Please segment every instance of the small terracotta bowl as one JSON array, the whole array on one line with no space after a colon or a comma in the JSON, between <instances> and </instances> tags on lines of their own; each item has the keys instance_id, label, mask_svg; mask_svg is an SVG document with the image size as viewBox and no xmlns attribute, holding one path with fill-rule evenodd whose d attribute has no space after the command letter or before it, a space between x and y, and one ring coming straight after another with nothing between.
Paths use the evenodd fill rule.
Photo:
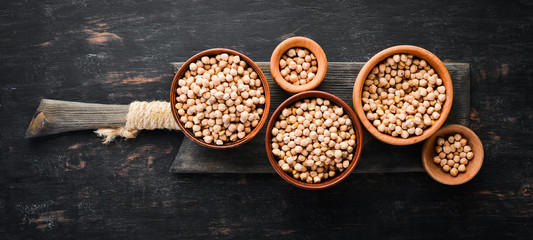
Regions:
<instances>
[{"instance_id":1,"label":"small terracotta bowl","mask_svg":"<svg viewBox=\"0 0 533 240\"><path fill-rule=\"evenodd\" d=\"M189 59L180 67L173 80L170 90L170 100L171 110L175 120L182 131L186 136L194 142L202 146L215 149L223 149L237 147L247 142L257 135L265 123L268 117L270 102L270 93L267 80L261 69L249 58L243 54L230 49L218 48L214 48L203 51L195 55ZM188 69L189 65L204 56L213 56L221 53L227 53L231 55L237 55L249 65L258 75L264 89L265 103L263 106L264 112L257 126L248 134L243 138L237 141L231 142L226 142L222 145L208 144L200 138L195 137L191 131L185 128L179 119L179 115L175 106L177 102L176 99L177 95L176 90L178 86L178 82L183 76Z\"/></svg>"},{"instance_id":2,"label":"small terracotta bowl","mask_svg":"<svg viewBox=\"0 0 533 240\"><path fill-rule=\"evenodd\" d=\"M424 143L422 151L422 162L424 168L430 177L443 184L450 185L459 185L467 182L473 178L479 171L483 163L484 156L484 152L482 143L478 136L470 129L461 125L447 125L439 130ZM448 136L457 134L457 133L461 134L464 138L468 140L468 144L472 149L474 156L468 163L466 167L466 172L460 173L455 177L451 176L448 172L444 172L439 164L434 164L433 159L436 155L435 149L437 138L442 137L446 139Z\"/></svg>"},{"instance_id":3,"label":"small terracotta bowl","mask_svg":"<svg viewBox=\"0 0 533 240\"><path fill-rule=\"evenodd\" d=\"M285 91L292 94L301 92L311 90L319 86L319 85L324 79L327 69L327 59L325 53L318 43L308 38L302 37L292 37L281 42L275 49L272 54L270 62L270 68L271 74L276 83ZM318 69L315 78L305 85L294 85L285 80L280 73L280 67L279 63L283 55L291 48L298 48L298 47L307 49L317 57Z\"/></svg>"},{"instance_id":4,"label":"small terracotta bowl","mask_svg":"<svg viewBox=\"0 0 533 240\"><path fill-rule=\"evenodd\" d=\"M451 78L447 69L439 58L430 52L422 48L408 45L401 45L385 49L373 56L363 67L357 76L353 91L353 101L355 112L363 125L374 137L383 142L393 145L411 145L423 141L435 133L444 123L450 112L453 100L453 87ZM367 77L374 67L375 66L387 58L395 54L411 54L418 58L426 60L429 65L433 67L437 74L441 78L446 89L446 100L440 114L440 118L436 121L434 125L424 130L420 136L413 136L406 138L396 137L383 133L379 132L367 118L365 112L363 111L362 98L363 85Z\"/></svg>"},{"instance_id":5,"label":"small terracotta bowl","mask_svg":"<svg viewBox=\"0 0 533 240\"><path fill-rule=\"evenodd\" d=\"M289 183L299 188L311 190L316 190L328 188L337 184L345 179L354 169L357 164L362 152L363 139L362 128L353 111L346 103L339 98L329 93L318 91L309 91L300 93L293 96L284 101L274 112L267 126L265 141L267 155L272 166L277 173L285 180ZM313 184L306 183L295 179L283 171L278 165L278 161L272 152L272 130L277 120L283 109L293 104L299 100L307 99L308 98L319 98L326 99L338 106L342 107L344 111L351 118L356 136L356 148L354 152L354 156L348 168L339 174L332 178L328 179L321 183Z\"/></svg>"}]
</instances>

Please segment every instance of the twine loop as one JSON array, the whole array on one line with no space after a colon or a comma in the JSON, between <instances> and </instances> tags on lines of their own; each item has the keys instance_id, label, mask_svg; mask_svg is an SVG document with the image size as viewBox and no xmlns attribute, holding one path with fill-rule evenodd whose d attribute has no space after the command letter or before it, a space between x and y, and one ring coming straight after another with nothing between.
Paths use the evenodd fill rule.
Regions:
<instances>
[{"instance_id":1,"label":"twine loop","mask_svg":"<svg viewBox=\"0 0 533 240\"><path fill-rule=\"evenodd\" d=\"M169 102L159 101L148 102L144 101L135 101L130 104L125 126L117 128L104 128L96 130L95 132L98 136L103 137L103 143L107 144L113 141L118 136L128 139L135 138L138 134L140 130L151 130L158 129L179 130L179 127L172 115L170 103Z\"/></svg>"}]
</instances>

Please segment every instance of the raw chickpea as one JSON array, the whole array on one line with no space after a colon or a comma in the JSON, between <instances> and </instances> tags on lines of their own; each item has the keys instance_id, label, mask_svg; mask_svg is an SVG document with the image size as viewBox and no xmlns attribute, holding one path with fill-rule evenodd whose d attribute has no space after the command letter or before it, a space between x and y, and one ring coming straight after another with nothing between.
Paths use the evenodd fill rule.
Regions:
<instances>
[{"instance_id":1,"label":"raw chickpea","mask_svg":"<svg viewBox=\"0 0 533 240\"><path fill-rule=\"evenodd\" d=\"M451 176L455 176L466 171L466 167L469 161L469 160L473 159L474 154L472 151L471 147L467 144L467 140L459 134L455 134L450 136L445 139L440 137L438 139L437 137L435 151L438 156L435 156L433 160L435 164L440 164L444 172L449 172ZM443 158L445 154L448 154L445 159Z\"/></svg>"},{"instance_id":2,"label":"raw chickpea","mask_svg":"<svg viewBox=\"0 0 533 240\"><path fill-rule=\"evenodd\" d=\"M447 160L445 159L441 159L440 163L441 167L444 167L444 165L447 165Z\"/></svg>"},{"instance_id":3,"label":"raw chickpea","mask_svg":"<svg viewBox=\"0 0 533 240\"><path fill-rule=\"evenodd\" d=\"M325 100L318 98L301 100L282 110L278 120L275 122L275 126L272 130L272 152L277 159L286 161L287 166L284 169L283 164L279 165L283 171L290 173L292 177L301 181L306 182L319 183L335 176L336 172L341 172L348 168L354 155L353 154L356 143L356 139L352 123L348 116L344 113L343 109L333 104L329 100ZM293 157L299 161L297 164L286 156ZM296 52L302 54L302 52L298 51Z\"/></svg>"},{"instance_id":4,"label":"raw chickpea","mask_svg":"<svg viewBox=\"0 0 533 240\"><path fill-rule=\"evenodd\" d=\"M459 134L455 134L454 138L456 142L457 141L460 141L462 138L463 137Z\"/></svg>"},{"instance_id":5,"label":"raw chickpea","mask_svg":"<svg viewBox=\"0 0 533 240\"><path fill-rule=\"evenodd\" d=\"M456 177L458 173L458 169L457 168L453 168L450 170L450 174L455 177L455 175Z\"/></svg>"},{"instance_id":6,"label":"raw chickpea","mask_svg":"<svg viewBox=\"0 0 533 240\"><path fill-rule=\"evenodd\" d=\"M396 54L391 56L375 66L367 77L362 94L363 110L367 118L380 132L397 137L405 138L422 135L424 130L432 126L441 116L442 107L445 100L445 88L438 83L439 78L435 71L425 60L411 57L411 59L404 54ZM402 127L397 131L396 126ZM393 124L392 129L388 124Z\"/></svg>"},{"instance_id":7,"label":"raw chickpea","mask_svg":"<svg viewBox=\"0 0 533 240\"><path fill-rule=\"evenodd\" d=\"M285 163L285 165L284 163L281 167L283 171L288 172L290 171L290 169L289 165Z\"/></svg>"},{"instance_id":8,"label":"raw chickpea","mask_svg":"<svg viewBox=\"0 0 533 240\"><path fill-rule=\"evenodd\" d=\"M443 151L445 154L449 154L451 152L451 148L449 146L445 146L444 148L443 146Z\"/></svg>"},{"instance_id":9,"label":"raw chickpea","mask_svg":"<svg viewBox=\"0 0 533 240\"><path fill-rule=\"evenodd\" d=\"M202 137L204 143L222 145L226 142L232 142L244 138L247 133L251 132L252 127L256 127L263 112L262 106L265 102L261 80L257 79L257 74L245 61L241 61L239 56L230 55L225 53L214 56L203 56L196 62L190 64L184 77L177 82L179 86L176 90L177 96L177 102L175 106L180 116L180 121L184 123L184 128L191 130L196 137ZM246 111L246 118L240 115Z\"/></svg>"},{"instance_id":10,"label":"raw chickpea","mask_svg":"<svg viewBox=\"0 0 533 240\"><path fill-rule=\"evenodd\" d=\"M447 165L451 166L451 167L456 163L452 160L448 160L447 163Z\"/></svg>"},{"instance_id":11,"label":"raw chickpea","mask_svg":"<svg viewBox=\"0 0 533 240\"><path fill-rule=\"evenodd\" d=\"M468 152L467 153L471 151L471 150L470 146L466 145L467 146L464 146L463 150L464 148L464 152Z\"/></svg>"},{"instance_id":12,"label":"raw chickpea","mask_svg":"<svg viewBox=\"0 0 533 240\"><path fill-rule=\"evenodd\" d=\"M280 70L281 75L290 83L296 85L304 85L311 81L315 78L318 68L316 67L317 63L314 59L316 58L309 50L301 48L291 48L285 52L279 62Z\"/></svg>"}]
</instances>

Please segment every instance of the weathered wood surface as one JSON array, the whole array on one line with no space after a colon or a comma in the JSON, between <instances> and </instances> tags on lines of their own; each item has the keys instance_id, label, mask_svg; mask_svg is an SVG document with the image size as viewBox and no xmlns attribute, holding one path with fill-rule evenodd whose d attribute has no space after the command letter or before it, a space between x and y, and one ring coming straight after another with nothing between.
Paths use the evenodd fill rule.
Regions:
<instances>
[{"instance_id":1,"label":"weathered wood surface","mask_svg":"<svg viewBox=\"0 0 533 240\"><path fill-rule=\"evenodd\" d=\"M26 132L26 138L50 135L64 132L93 129L102 128L112 128L124 126L126 122L126 116L129 109L129 105L122 105L100 104L75 102L47 99L42 99Z\"/></svg>"},{"instance_id":2,"label":"weathered wood surface","mask_svg":"<svg viewBox=\"0 0 533 240\"><path fill-rule=\"evenodd\" d=\"M235 1L117 0L29 1L0 1L0 239L372 239L530 239L533 234L533 106L530 92L533 87L533 40L532 1L526 1L381 1ZM485 144L485 160L480 172L472 181L457 187L444 186L434 181L425 173L352 174L340 184L324 191L303 191L288 184L275 174L168 174L183 139L183 134L167 131L144 131L135 139L105 145L89 130L31 139L23 137L41 98L108 104L128 104L135 100L167 100L173 73L168 65L169 61L185 61L197 52L214 47L226 47L242 52L257 62L267 61L277 44L288 37L299 35L309 37L321 45L330 62L365 62L381 49L400 44L418 45L431 51L445 62L470 62L471 91L470 126Z\"/></svg>"},{"instance_id":3,"label":"weathered wood surface","mask_svg":"<svg viewBox=\"0 0 533 240\"><path fill-rule=\"evenodd\" d=\"M242 146L234 149L218 150L204 148L185 138L169 172L180 173L274 173L266 155L264 138L267 123L261 132L249 142ZM403 147L392 146L381 142L373 137L365 129L363 154L354 172L367 173L400 172L423 172L424 170L421 164L421 149L422 143ZM451 112L445 124L458 124L469 126L470 94L470 80L469 63L445 63L454 84L454 98ZM353 108L352 92L356 77L365 62L328 62L328 71L324 80L317 89L335 94ZM256 62L266 75L271 91L271 107L269 115L271 116L274 110L290 95L277 86L271 76L268 62ZM172 66L175 73L182 64L174 62Z\"/></svg>"}]
</instances>

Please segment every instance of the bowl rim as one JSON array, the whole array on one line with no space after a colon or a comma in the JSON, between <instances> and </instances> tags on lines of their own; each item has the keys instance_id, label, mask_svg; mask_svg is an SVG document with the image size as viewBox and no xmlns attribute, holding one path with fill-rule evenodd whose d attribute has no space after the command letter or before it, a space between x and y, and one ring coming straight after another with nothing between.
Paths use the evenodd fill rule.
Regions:
<instances>
[{"instance_id":1,"label":"bowl rim","mask_svg":"<svg viewBox=\"0 0 533 240\"><path fill-rule=\"evenodd\" d=\"M279 176L292 185L303 189L312 190L318 190L331 187L339 183L348 177L349 175L355 168L358 163L362 153L363 143L363 135L362 128L355 114L348 104L333 94L321 91L314 90L310 91L307 91L293 95L282 103L274 112L271 117L267 126L265 137L265 143L267 155L270 163ZM287 174L277 165L277 161L275 157L272 153L272 144L271 140L272 136L271 132L282 110L299 100L305 99L308 98L321 98L329 100L338 106L342 107L343 109L348 115L352 121L352 124L356 133L356 147L353 158L348 168L338 175L333 178L317 184L313 184L302 182L293 178Z\"/></svg>"},{"instance_id":2,"label":"bowl rim","mask_svg":"<svg viewBox=\"0 0 533 240\"><path fill-rule=\"evenodd\" d=\"M189 58L178 70L173 79L170 90L170 105L173 117L184 134L192 141L204 147L215 149L224 149L237 147L242 145L249 141L258 134L263 127L267 120L270 107L270 92L267 79L263 72L254 61L245 55L235 50L224 48L212 48L200 52ZM252 131L243 138L234 142L224 143L223 145L209 144L206 143L202 140L194 136L191 131L187 130L179 120L179 116L175 107L176 102L176 91L179 79L183 76L192 62L197 60L204 56L212 56L221 53L227 53L231 55L237 55L249 65L257 74L262 83L265 97L265 102L262 115L258 124Z\"/></svg>"},{"instance_id":3,"label":"bowl rim","mask_svg":"<svg viewBox=\"0 0 533 240\"><path fill-rule=\"evenodd\" d=\"M421 155L423 166L427 174L437 182L447 185L461 185L473 179L478 173L483 165L484 155L483 145L480 139L474 131L467 127L457 124L451 124L443 127L436 132L429 138L425 142L422 148ZM439 137L449 131L453 131L453 134L460 133L463 137L468 139L469 145L472 146L472 151L475 152L474 159L470 160L471 161L475 160L480 163L475 165L474 169L468 168L470 175L463 178L459 178L460 174L456 177L451 176L447 173L447 177L437 177L432 169L439 168L438 170L442 171L439 166L434 163L432 158L435 156L434 147L437 137ZM433 157L430 158L426 157L427 153L428 154ZM448 181L448 179L455 180L453 181Z\"/></svg>"},{"instance_id":4,"label":"bowl rim","mask_svg":"<svg viewBox=\"0 0 533 240\"><path fill-rule=\"evenodd\" d=\"M353 89L353 101L355 112L364 127L377 139L388 144L395 145L411 145L422 141L428 138L436 132L445 122L451 110L453 99L453 84L449 73L443 62L435 55L427 50L417 46L407 45L399 45L384 49L375 55L368 61L367 61L358 74ZM419 58L427 61L429 65L433 67L436 72L443 81L443 83L446 88L446 99L439 118L434 125L424 131L422 135L410 137L405 139L393 136L379 132L366 117L366 116L362 108L362 95L363 85L366 78L371 71L373 67L388 57L398 53L411 54Z\"/></svg>"},{"instance_id":5,"label":"bowl rim","mask_svg":"<svg viewBox=\"0 0 533 240\"><path fill-rule=\"evenodd\" d=\"M271 75L275 82L285 91L291 94L293 94L305 91L311 90L319 86L326 74L327 70L327 58L325 53L321 46L313 40L309 38L300 36L296 36L287 39L283 41L276 47L272 53L270 61L270 67ZM312 52L317 57L318 69L314 79L311 81L303 85L294 85L286 81L281 75L279 67L279 62L284 53L290 48L293 48L298 47L305 48Z\"/></svg>"}]
</instances>

